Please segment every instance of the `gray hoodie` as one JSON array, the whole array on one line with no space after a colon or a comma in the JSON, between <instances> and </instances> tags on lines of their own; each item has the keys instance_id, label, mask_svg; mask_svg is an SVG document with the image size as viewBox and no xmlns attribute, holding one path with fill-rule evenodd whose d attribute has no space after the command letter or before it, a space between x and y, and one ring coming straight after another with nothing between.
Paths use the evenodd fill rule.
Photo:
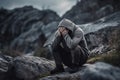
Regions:
<instances>
[{"instance_id":1,"label":"gray hoodie","mask_svg":"<svg viewBox=\"0 0 120 80\"><path fill-rule=\"evenodd\" d=\"M72 50L73 49L78 45L85 51L88 52L88 50L86 42L84 35L84 33L82 29L76 25L71 21L67 19L63 19L59 24L58 26L61 27L59 26L63 26L72 31L72 33L73 37L72 37L68 34L64 36L64 39L68 47Z\"/></svg>"},{"instance_id":2,"label":"gray hoodie","mask_svg":"<svg viewBox=\"0 0 120 80\"><path fill-rule=\"evenodd\" d=\"M58 27L63 26L68 29L72 32L72 37L68 34L65 35L64 38L66 44L69 49L72 50L79 45L84 52L88 54L88 49L84 35L84 33L82 29L76 25L71 21L67 19L64 19L59 23ZM59 32L58 30L57 30L54 35L54 37L52 37L52 40L49 40L49 45L50 43L53 47L53 45L56 46L55 44L58 42L59 42L58 36Z\"/></svg>"}]
</instances>

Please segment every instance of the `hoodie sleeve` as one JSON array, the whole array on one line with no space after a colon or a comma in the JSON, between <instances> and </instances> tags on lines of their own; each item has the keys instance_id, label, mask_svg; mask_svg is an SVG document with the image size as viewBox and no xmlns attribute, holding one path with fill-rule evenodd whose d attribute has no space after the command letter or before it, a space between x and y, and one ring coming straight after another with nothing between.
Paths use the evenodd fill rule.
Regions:
<instances>
[{"instance_id":1,"label":"hoodie sleeve","mask_svg":"<svg viewBox=\"0 0 120 80\"><path fill-rule=\"evenodd\" d=\"M77 46L82 39L83 37L83 31L82 31L79 29L77 29L74 34L74 37L72 39L67 33L64 37L65 41L68 47L68 48L73 49Z\"/></svg>"}]
</instances>

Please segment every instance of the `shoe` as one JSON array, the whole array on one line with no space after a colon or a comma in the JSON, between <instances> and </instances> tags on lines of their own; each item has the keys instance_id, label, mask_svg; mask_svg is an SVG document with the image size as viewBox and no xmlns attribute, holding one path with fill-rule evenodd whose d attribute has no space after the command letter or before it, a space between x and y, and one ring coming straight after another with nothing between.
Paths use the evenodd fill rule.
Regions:
<instances>
[{"instance_id":1,"label":"shoe","mask_svg":"<svg viewBox=\"0 0 120 80\"><path fill-rule=\"evenodd\" d=\"M57 68L57 67L51 71L50 74L55 74L60 73L65 71L64 68Z\"/></svg>"}]
</instances>

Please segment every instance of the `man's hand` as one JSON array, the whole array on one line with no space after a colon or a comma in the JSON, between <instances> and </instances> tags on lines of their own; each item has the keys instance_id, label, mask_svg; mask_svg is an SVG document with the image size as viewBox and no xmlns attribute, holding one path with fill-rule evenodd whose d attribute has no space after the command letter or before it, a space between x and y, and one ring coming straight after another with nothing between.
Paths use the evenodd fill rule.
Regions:
<instances>
[{"instance_id":1,"label":"man's hand","mask_svg":"<svg viewBox=\"0 0 120 80\"><path fill-rule=\"evenodd\" d=\"M64 27L59 27L58 29L61 34L65 29Z\"/></svg>"},{"instance_id":2,"label":"man's hand","mask_svg":"<svg viewBox=\"0 0 120 80\"><path fill-rule=\"evenodd\" d=\"M62 36L66 36L64 35L68 34L68 30L64 27L59 27L58 29Z\"/></svg>"},{"instance_id":3,"label":"man's hand","mask_svg":"<svg viewBox=\"0 0 120 80\"><path fill-rule=\"evenodd\" d=\"M62 31L62 33L61 33L63 37L67 34L68 34L68 30L64 29L66 30Z\"/></svg>"}]
</instances>

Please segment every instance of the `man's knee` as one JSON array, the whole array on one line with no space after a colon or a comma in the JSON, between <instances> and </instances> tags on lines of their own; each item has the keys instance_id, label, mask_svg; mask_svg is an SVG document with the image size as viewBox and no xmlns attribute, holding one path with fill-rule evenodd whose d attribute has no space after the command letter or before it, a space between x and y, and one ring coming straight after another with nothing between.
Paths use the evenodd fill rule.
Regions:
<instances>
[{"instance_id":1,"label":"man's knee","mask_svg":"<svg viewBox=\"0 0 120 80\"><path fill-rule=\"evenodd\" d=\"M79 45L75 48L74 49L72 52L72 57L73 61L72 59L73 63L77 64L82 65L87 61L88 57L84 51L83 49L82 51L82 49Z\"/></svg>"},{"instance_id":2,"label":"man's knee","mask_svg":"<svg viewBox=\"0 0 120 80\"><path fill-rule=\"evenodd\" d=\"M81 54L80 47L78 46L76 47L72 50L72 54L75 55L80 55Z\"/></svg>"}]
</instances>

